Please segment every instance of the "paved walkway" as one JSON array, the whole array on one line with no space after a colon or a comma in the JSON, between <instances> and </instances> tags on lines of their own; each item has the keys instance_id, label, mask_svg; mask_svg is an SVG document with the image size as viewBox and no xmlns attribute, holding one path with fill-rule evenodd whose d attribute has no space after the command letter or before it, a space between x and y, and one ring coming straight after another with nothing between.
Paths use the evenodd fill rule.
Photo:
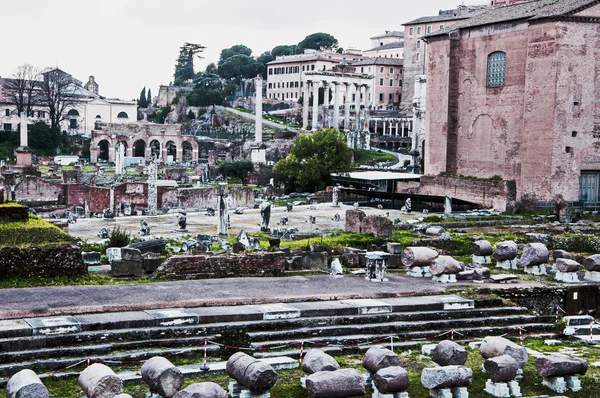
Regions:
<instances>
[{"instance_id":1,"label":"paved walkway","mask_svg":"<svg viewBox=\"0 0 600 398\"><path fill-rule=\"evenodd\" d=\"M272 278L241 278L194 280L152 283L100 286L73 286L0 289L0 319L89 313L187 307L231 305L359 298L376 298L436 294L443 293L448 286L429 280L391 274L388 282L382 283L369 282L361 276L347 276L337 279L326 276L299 276ZM519 284L500 285L496 284L487 286L497 288L538 285L534 283L520 281Z\"/></svg>"}]
</instances>

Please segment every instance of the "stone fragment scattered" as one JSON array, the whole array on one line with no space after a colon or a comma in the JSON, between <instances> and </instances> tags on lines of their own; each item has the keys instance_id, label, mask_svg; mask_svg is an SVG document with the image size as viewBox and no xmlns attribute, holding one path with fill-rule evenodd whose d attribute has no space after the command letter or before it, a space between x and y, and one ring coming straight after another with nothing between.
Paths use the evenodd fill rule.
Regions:
<instances>
[{"instance_id":1,"label":"stone fragment scattered","mask_svg":"<svg viewBox=\"0 0 600 398\"><path fill-rule=\"evenodd\" d=\"M437 344L436 348L432 352L432 360L436 363L441 366L456 365L464 365L467 359L468 355L467 351L463 347L456 343L450 340L444 340Z\"/></svg>"},{"instance_id":2,"label":"stone fragment scattered","mask_svg":"<svg viewBox=\"0 0 600 398\"><path fill-rule=\"evenodd\" d=\"M322 371L332 371L339 370L340 366L334 358L326 353L320 350L312 349L307 352L302 361L302 369L306 374L311 374Z\"/></svg>"},{"instance_id":3,"label":"stone fragment scattered","mask_svg":"<svg viewBox=\"0 0 600 398\"><path fill-rule=\"evenodd\" d=\"M262 394L268 392L277 380L277 374L271 366L242 352L237 352L230 357L226 364L226 372L239 383L255 394Z\"/></svg>"},{"instance_id":4,"label":"stone fragment scattered","mask_svg":"<svg viewBox=\"0 0 600 398\"><path fill-rule=\"evenodd\" d=\"M585 360L578 358L566 356L553 355L551 356L540 357L536 359L536 368L539 374L543 377L558 377L574 375L583 375L587 372L588 364Z\"/></svg>"},{"instance_id":5,"label":"stone fragment scattered","mask_svg":"<svg viewBox=\"0 0 600 398\"><path fill-rule=\"evenodd\" d=\"M326 372L317 372L306 377L306 388L310 398L343 398L355 396L360 396L364 395L366 391L363 376L357 369L341 369L336 371Z\"/></svg>"},{"instance_id":6,"label":"stone fragment scattered","mask_svg":"<svg viewBox=\"0 0 600 398\"><path fill-rule=\"evenodd\" d=\"M517 361L512 357L508 355L495 356L484 361L484 367L491 381L495 383L502 382L507 382L512 380L516 377L519 367Z\"/></svg>"},{"instance_id":7,"label":"stone fragment scattered","mask_svg":"<svg viewBox=\"0 0 600 398\"><path fill-rule=\"evenodd\" d=\"M515 359L519 368L523 367L527 362L528 358L527 350L524 346L520 346L505 338L488 336L484 338L483 342L480 348L480 352L483 358L487 359L504 355L509 355Z\"/></svg>"},{"instance_id":8,"label":"stone fragment scattered","mask_svg":"<svg viewBox=\"0 0 600 398\"><path fill-rule=\"evenodd\" d=\"M438 252L430 248L426 247L408 247L403 251L402 256L402 262L405 266L409 267L418 266L426 266L430 265L433 260L438 256Z\"/></svg>"},{"instance_id":9,"label":"stone fragment scattered","mask_svg":"<svg viewBox=\"0 0 600 398\"><path fill-rule=\"evenodd\" d=\"M401 366L401 361L397 354L390 350L381 346L373 346L366 352L362 360L362 366L370 372L374 374L378 372L380 369L392 366Z\"/></svg>"},{"instance_id":10,"label":"stone fragment scattered","mask_svg":"<svg viewBox=\"0 0 600 398\"><path fill-rule=\"evenodd\" d=\"M548 262L549 257L549 253L547 247L542 243L530 243L525 245L521 258L521 266L526 267L540 265Z\"/></svg>"},{"instance_id":11,"label":"stone fragment scattered","mask_svg":"<svg viewBox=\"0 0 600 398\"><path fill-rule=\"evenodd\" d=\"M29 369L23 369L12 376L6 386L6 394L7 398L49 398L50 394L35 372Z\"/></svg>"},{"instance_id":12,"label":"stone fragment scattered","mask_svg":"<svg viewBox=\"0 0 600 398\"><path fill-rule=\"evenodd\" d=\"M495 249L494 256L498 261L511 260L517 257L518 248L516 243L511 240L507 240L509 241L505 241L497 243Z\"/></svg>"},{"instance_id":13,"label":"stone fragment scattered","mask_svg":"<svg viewBox=\"0 0 600 398\"><path fill-rule=\"evenodd\" d=\"M167 359L163 357L157 356L151 358L144 363L140 371L142 378L149 387L151 392L156 393L166 398L170 398L174 396L183 384L184 380L183 376L180 370L176 367Z\"/></svg>"},{"instance_id":14,"label":"stone fragment scattered","mask_svg":"<svg viewBox=\"0 0 600 398\"><path fill-rule=\"evenodd\" d=\"M106 365L98 363L94 363L81 372L78 379L78 383L88 398L112 398L116 395L123 393L123 384L121 379Z\"/></svg>"},{"instance_id":15,"label":"stone fragment scattered","mask_svg":"<svg viewBox=\"0 0 600 398\"><path fill-rule=\"evenodd\" d=\"M390 366L379 370L373 377L373 382L378 391L383 394L391 394L405 391L409 386L409 377L407 372L402 366Z\"/></svg>"},{"instance_id":16,"label":"stone fragment scattered","mask_svg":"<svg viewBox=\"0 0 600 398\"><path fill-rule=\"evenodd\" d=\"M189 386L175 394L173 398L227 398L227 392L221 387L217 384L212 382L203 382L199 383L196 383Z\"/></svg>"}]
</instances>

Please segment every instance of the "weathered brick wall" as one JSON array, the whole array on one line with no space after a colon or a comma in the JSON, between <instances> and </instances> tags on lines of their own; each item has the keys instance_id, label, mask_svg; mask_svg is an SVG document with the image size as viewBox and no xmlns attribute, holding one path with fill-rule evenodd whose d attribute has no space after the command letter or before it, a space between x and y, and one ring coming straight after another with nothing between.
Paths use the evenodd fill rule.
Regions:
<instances>
[{"instance_id":1,"label":"weathered brick wall","mask_svg":"<svg viewBox=\"0 0 600 398\"><path fill-rule=\"evenodd\" d=\"M451 197L477 203L486 208L493 208L500 211L505 211L513 206L516 199L516 187L514 181L490 180L477 180L455 176L422 176L421 183L418 194L443 196L447 195Z\"/></svg>"},{"instance_id":2,"label":"weathered brick wall","mask_svg":"<svg viewBox=\"0 0 600 398\"><path fill-rule=\"evenodd\" d=\"M148 194L147 183L125 183L117 185L114 189L115 193L115 203L117 206L122 203L130 205L132 211L140 210L148 206L147 196Z\"/></svg>"},{"instance_id":3,"label":"weathered brick wall","mask_svg":"<svg viewBox=\"0 0 600 398\"><path fill-rule=\"evenodd\" d=\"M158 208L167 206L171 208L179 207L190 208L205 208L207 207L218 208L218 191L216 187L197 187L193 188L182 188L178 189L168 188L159 188L158 193ZM230 208L243 207L254 208L254 193L252 189L248 187L233 187L228 190L227 204Z\"/></svg>"},{"instance_id":4,"label":"weathered brick wall","mask_svg":"<svg viewBox=\"0 0 600 398\"><path fill-rule=\"evenodd\" d=\"M60 246L40 247L28 247L24 248L16 247L0 247L0 279L16 277L24 278L65 276L70 277L79 276L87 274L87 268L83 261L80 247L73 245L58 245Z\"/></svg>"},{"instance_id":5,"label":"weathered brick wall","mask_svg":"<svg viewBox=\"0 0 600 398\"><path fill-rule=\"evenodd\" d=\"M52 182L46 181L40 178L28 177L23 180L23 182L17 186L15 191L17 201L24 201L32 200L37 201L58 201L59 195L63 196L63 184L59 182Z\"/></svg>"},{"instance_id":6,"label":"weathered brick wall","mask_svg":"<svg viewBox=\"0 0 600 398\"><path fill-rule=\"evenodd\" d=\"M361 210L352 209L346 211L345 220L345 231L348 232L371 234L377 237L386 239L390 237L393 229L393 225L392 221L385 217L374 215L368 216Z\"/></svg>"},{"instance_id":7,"label":"weathered brick wall","mask_svg":"<svg viewBox=\"0 0 600 398\"><path fill-rule=\"evenodd\" d=\"M360 210L352 209L346 211L345 218L345 231L347 232L362 233L362 221L366 218L366 214Z\"/></svg>"},{"instance_id":8,"label":"weathered brick wall","mask_svg":"<svg viewBox=\"0 0 600 398\"><path fill-rule=\"evenodd\" d=\"M600 44L600 33L596 24L574 21L532 24L518 22L465 29L451 37L432 38L428 46L428 97L436 99L427 103L427 131L425 157L425 173L432 176L446 171L453 174L489 178L498 174L502 179L516 181L517 199L532 192L540 200L551 200L557 194L561 194L569 201L579 200L579 177L582 170L600 170L600 157L596 148L600 140L600 126L597 109L600 102L600 82L597 78L600 60L592 56ZM487 56L496 51L506 52L506 69L505 84L500 87L487 87ZM585 11L591 15L600 16L600 7L596 6Z\"/></svg>"},{"instance_id":9,"label":"weathered brick wall","mask_svg":"<svg viewBox=\"0 0 600 398\"><path fill-rule=\"evenodd\" d=\"M167 259L157 270L155 274L157 277L174 278L172 279L185 278L212 278L235 277L262 276L279 276L283 275L286 263L285 253L281 252L265 253L223 256L174 256Z\"/></svg>"}]
</instances>

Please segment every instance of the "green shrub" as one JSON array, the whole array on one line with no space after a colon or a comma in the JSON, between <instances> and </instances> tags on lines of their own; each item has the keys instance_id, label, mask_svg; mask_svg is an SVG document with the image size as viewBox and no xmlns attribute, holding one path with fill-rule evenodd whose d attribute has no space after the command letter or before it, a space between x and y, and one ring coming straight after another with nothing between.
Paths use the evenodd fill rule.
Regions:
<instances>
[{"instance_id":1,"label":"green shrub","mask_svg":"<svg viewBox=\"0 0 600 398\"><path fill-rule=\"evenodd\" d=\"M116 227L112 229L109 235L107 246L110 247L124 247L128 245L131 241L131 236L130 232L121 229L120 226L116 226Z\"/></svg>"},{"instance_id":2,"label":"green shrub","mask_svg":"<svg viewBox=\"0 0 600 398\"><path fill-rule=\"evenodd\" d=\"M424 222L427 223L437 223L442 221L442 219L439 215L435 214L429 214L425 217Z\"/></svg>"}]
</instances>

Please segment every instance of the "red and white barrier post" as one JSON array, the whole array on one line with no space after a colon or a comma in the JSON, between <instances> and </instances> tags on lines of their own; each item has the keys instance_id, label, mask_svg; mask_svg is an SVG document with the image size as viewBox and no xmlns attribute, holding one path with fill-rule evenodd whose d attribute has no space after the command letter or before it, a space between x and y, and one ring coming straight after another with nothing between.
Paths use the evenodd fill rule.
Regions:
<instances>
[{"instance_id":1,"label":"red and white barrier post","mask_svg":"<svg viewBox=\"0 0 600 398\"><path fill-rule=\"evenodd\" d=\"M304 340L302 340L301 343L300 349L300 353L299 362L302 363L303 357Z\"/></svg>"}]
</instances>

